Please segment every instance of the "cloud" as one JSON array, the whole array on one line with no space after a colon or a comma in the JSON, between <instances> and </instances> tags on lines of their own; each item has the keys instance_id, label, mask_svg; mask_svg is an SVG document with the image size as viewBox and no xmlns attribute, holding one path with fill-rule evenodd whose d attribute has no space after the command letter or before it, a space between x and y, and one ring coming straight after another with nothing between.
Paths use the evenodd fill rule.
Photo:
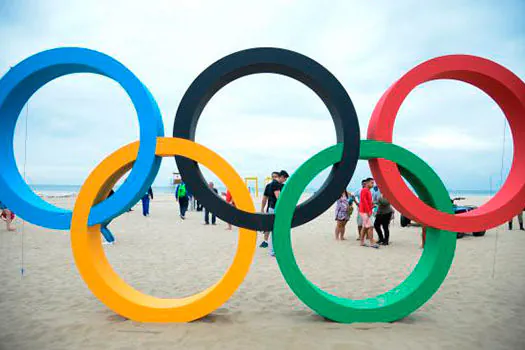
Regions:
<instances>
[{"instance_id":1,"label":"cloud","mask_svg":"<svg viewBox=\"0 0 525 350\"><path fill-rule=\"evenodd\" d=\"M443 54L466 53L488 57L507 67L524 80L525 74L525 26L521 15L525 9L523 2L505 1L497 4L477 1L403 2L378 1L374 2L265 1L256 3L239 1L203 2L150 1L141 3L114 1L73 2L65 1L0 2L0 75L25 58L39 51L60 46L84 46L109 54L130 68L153 93L162 112L166 135L170 135L178 103L194 78L213 62L230 53L251 47L272 46L295 50L316 60L329 69L347 89L357 110L363 137L374 105L389 86L411 68L427 59ZM253 175L263 177L274 169L294 169L310 156L335 142L335 133L328 111L317 96L299 83L281 76L258 75L243 78L228 85L215 95L203 112L197 130L197 140L218 152L244 176ZM137 139L139 126L130 100L117 84L106 78L83 74L64 77L50 83L36 93L29 105L27 173L33 183L80 183L105 156L127 143ZM503 149L503 115L493 101L475 88L459 82L435 81L421 86L410 94L400 110L396 123L394 141L410 149L432 165L449 187L487 188L488 176L499 171L503 152L505 170L510 166L512 146L508 129ZM15 145L19 165L23 164L25 129L23 114L17 126ZM173 159L165 159L155 185L167 185L172 171L176 170ZM363 162L352 182L353 187L369 172ZM321 184L322 175L313 184Z\"/></svg>"}]
</instances>

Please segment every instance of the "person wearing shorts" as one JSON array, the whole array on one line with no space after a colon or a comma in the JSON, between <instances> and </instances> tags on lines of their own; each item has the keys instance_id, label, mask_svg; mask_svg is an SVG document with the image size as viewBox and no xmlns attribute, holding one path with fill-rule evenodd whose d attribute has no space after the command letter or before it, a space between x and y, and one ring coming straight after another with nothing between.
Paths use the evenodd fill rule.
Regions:
<instances>
[{"instance_id":1,"label":"person wearing shorts","mask_svg":"<svg viewBox=\"0 0 525 350\"><path fill-rule=\"evenodd\" d=\"M345 240L344 236L345 232L345 228L347 223L350 218L350 208L354 209L349 202L349 196L347 191L345 190L337 201L336 203L335 218L336 223L335 232L335 240Z\"/></svg>"},{"instance_id":2,"label":"person wearing shorts","mask_svg":"<svg viewBox=\"0 0 525 350\"><path fill-rule=\"evenodd\" d=\"M359 214L362 220L362 228L360 236L361 246L369 246L375 248L379 248L379 245L374 242L373 237L373 227L372 223L371 218L373 211L373 206L372 195L370 190L374 185L374 180L371 178L367 178L365 181L365 185L362 189L360 193ZM369 243L365 243L365 238L367 238Z\"/></svg>"}]
</instances>

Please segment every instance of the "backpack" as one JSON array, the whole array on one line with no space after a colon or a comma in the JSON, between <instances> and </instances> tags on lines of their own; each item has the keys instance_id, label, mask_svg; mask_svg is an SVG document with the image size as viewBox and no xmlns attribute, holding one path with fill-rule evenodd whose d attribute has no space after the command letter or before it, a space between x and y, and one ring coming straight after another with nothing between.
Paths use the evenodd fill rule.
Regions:
<instances>
[{"instance_id":1,"label":"backpack","mask_svg":"<svg viewBox=\"0 0 525 350\"><path fill-rule=\"evenodd\" d=\"M179 188L177 192L177 196L178 198L185 197L186 195L186 188L185 184L180 184Z\"/></svg>"}]
</instances>

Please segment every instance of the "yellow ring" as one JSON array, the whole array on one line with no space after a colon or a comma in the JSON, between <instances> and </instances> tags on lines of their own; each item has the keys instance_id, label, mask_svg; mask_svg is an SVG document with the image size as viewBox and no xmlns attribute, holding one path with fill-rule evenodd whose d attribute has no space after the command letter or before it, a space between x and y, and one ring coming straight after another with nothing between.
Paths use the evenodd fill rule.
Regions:
<instances>
[{"instance_id":1,"label":"yellow ring","mask_svg":"<svg viewBox=\"0 0 525 350\"><path fill-rule=\"evenodd\" d=\"M140 142L135 142L123 147L106 158L90 175L80 190L74 209L71 226L71 241L74 258L80 274L93 294L109 308L118 314L135 321L144 322L189 322L205 316L218 308L229 299L241 284L248 272L256 249L256 231L240 228L237 251L230 267L218 283L197 294L179 299L158 298L139 292L129 285L113 270L106 257L101 243L100 225L88 227L88 219L91 207L105 197L115 183L132 165L136 158ZM217 154L201 145L188 140L175 138L157 138L156 155L162 157L179 155L192 159L205 166L217 175L231 192L237 207L241 210L254 213L255 209L250 195L241 178L231 166Z\"/></svg>"}]
</instances>

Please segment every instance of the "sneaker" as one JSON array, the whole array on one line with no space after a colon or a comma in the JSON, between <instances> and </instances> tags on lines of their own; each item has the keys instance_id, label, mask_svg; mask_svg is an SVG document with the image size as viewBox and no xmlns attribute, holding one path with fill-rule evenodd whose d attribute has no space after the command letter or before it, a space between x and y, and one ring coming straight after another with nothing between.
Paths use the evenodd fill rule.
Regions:
<instances>
[{"instance_id":1,"label":"sneaker","mask_svg":"<svg viewBox=\"0 0 525 350\"><path fill-rule=\"evenodd\" d=\"M263 241L260 245L259 247L262 248L266 248L268 247L268 243L265 241Z\"/></svg>"},{"instance_id":2,"label":"sneaker","mask_svg":"<svg viewBox=\"0 0 525 350\"><path fill-rule=\"evenodd\" d=\"M369 246L376 249L379 249L379 244L376 243L371 245Z\"/></svg>"},{"instance_id":3,"label":"sneaker","mask_svg":"<svg viewBox=\"0 0 525 350\"><path fill-rule=\"evenodd\" d=\"M111 242L105 241L101 244L106 245L113 245L114 243L115 242Z\"/></svg>"},{"instance_id":4,"label":"sneaker","mask_svg":"<svg viewBox=\"0 0 525 350\"><path fill-rule=\"evenodd\" d=\"M181 215L180 214L180 218L184 220L185 218L185 216Z\"/></svg>"},{"instance_id":5,"label":"sneaker","mask_svg":"<svg viewBox=\"0 0 525 350\"><path fill-rule=\"evenodd\" d=\"M210 223L207 222L203 223L203 225L210 225L208 224Z\"/></svg>"}]
</instances>

